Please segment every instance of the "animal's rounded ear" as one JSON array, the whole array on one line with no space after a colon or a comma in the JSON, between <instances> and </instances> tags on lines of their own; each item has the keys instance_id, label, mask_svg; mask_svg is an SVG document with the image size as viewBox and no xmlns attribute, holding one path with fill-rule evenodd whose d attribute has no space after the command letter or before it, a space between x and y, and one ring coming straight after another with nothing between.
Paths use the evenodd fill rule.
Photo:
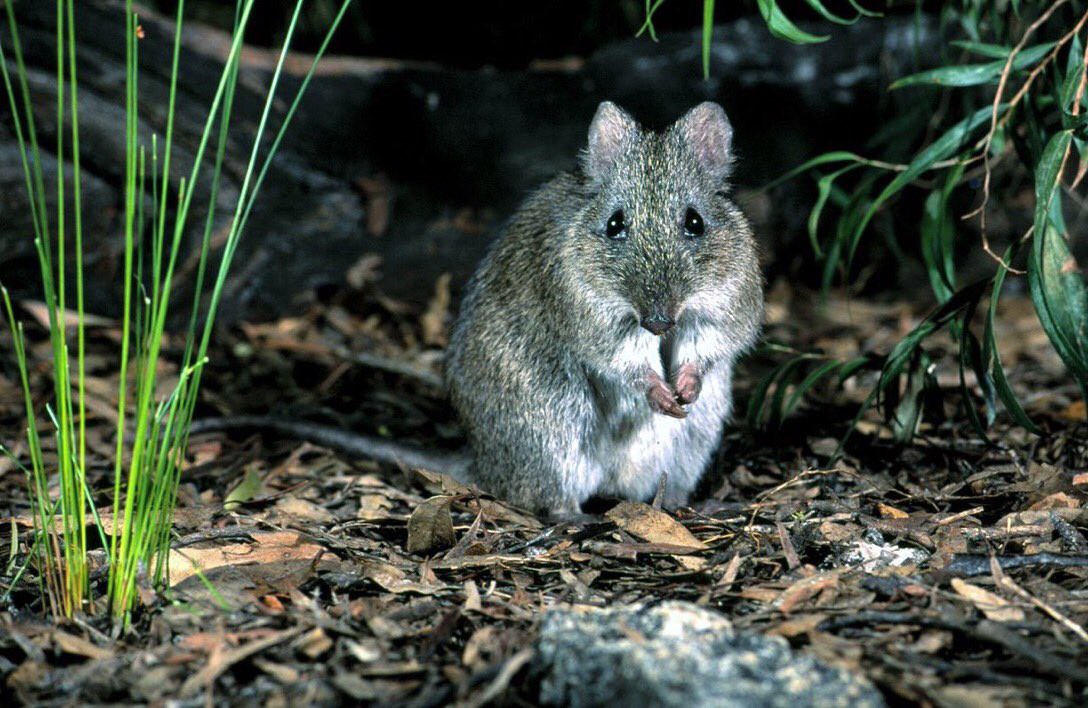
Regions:
<instances>
[{"instance_id":1,"label":"animal's rounded ear","mask_svg":"<svg viewBox=\"0 0 1088 708\"><path fill-rule=\"evenodd\" d=\"M638 124L630 115L617 105L609 101L603 101L599 106L589 128L587 148L583 156L583 167L588 176L595 180L600 180L607 175L621 154L633 141L639 130Z\"/></svg>"},{"instance_id":2,"label":"animal's rounded ear","mask_svg":"<svg viewBox=\"0 0 1088 708\"><path fill-rule=\"evenodd\" d=\"M703 102L690 110L677 122L676 126L684 140L694 153L700 165L718 179L728 178L733 162L732 143L732 128L724 110L719 104L712 102Z\"/></svg>"}]
</instances>

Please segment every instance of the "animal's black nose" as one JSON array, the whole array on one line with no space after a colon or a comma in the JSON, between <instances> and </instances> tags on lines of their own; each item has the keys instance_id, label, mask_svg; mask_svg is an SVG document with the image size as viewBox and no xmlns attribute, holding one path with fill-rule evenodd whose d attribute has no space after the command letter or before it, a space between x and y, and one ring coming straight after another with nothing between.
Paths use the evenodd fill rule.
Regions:
<instances>
[{"instance_id":1,"label":"animal's black nose","mask_svg":"<svg viewBox=\"0 0 1088 708\"><path fill-rule=\"evenodd\" d=\"M658 312L645 317L641 321L641 326L657 336L662 336L674 326L675 321L662 313Z\"/></svg>"}]
</instances>

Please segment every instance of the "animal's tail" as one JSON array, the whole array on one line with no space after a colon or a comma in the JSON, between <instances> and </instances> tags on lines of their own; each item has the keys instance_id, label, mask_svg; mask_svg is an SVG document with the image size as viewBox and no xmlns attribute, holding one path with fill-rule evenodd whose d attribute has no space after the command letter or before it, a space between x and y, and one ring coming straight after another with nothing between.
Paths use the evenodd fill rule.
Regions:
<instances>
[{"instance_id":1,"label":"animal's tail","mask_svg":"<svg viewBox=\"0 0 1088 708\"><path fill-rule=\"evenodd\" d=\"M259 415L241 415L197 420L191 424L190 435L211 432L246 430L268 431L292 438L306 441L350 456L403 465L410 468L421 468L445 474L463 482L466 478L469 456L462 452L446 452L422 449L396 442L359 434L329 426L309 422Z\"/></svg>"}]
</instances>

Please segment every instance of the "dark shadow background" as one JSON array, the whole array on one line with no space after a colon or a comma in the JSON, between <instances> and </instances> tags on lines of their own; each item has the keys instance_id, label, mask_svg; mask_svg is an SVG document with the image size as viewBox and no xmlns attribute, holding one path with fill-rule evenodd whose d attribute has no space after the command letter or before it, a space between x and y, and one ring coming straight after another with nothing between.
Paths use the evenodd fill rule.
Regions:
<instances>
[{"instance_id":1,"label":"dark shadow background","mask_svg":"<svg viewBox=\"0 0 1088 708\"><path fill-rule=\"evenodd\" d=\"M372 256L381 257L379 288L408 302L426 303L440 274L450 272L455 296L503 222L530 190L557 172L573 166L595 107L603 99L616 100L649 126L663 126L703 99L720 101L734 124L737 150L736 195L755 225L763 246L767 277L816 286L820 276L804 230L815 191L812 177L803 177L767 193L757 188L818 153L837 148L873 154L870 138L893 117L933 110L932 97L885 92L889 80L939 59L934 6L892 2L885 19L864 19L846 28L819 19L802 3L782 2L783 9L809 31L832 37L823 44L798 46L771 37L753 2L718 3L710 77L704 81L701 68L702 3L667 0L655 16L659 42L635 35L645 18L643 0L536 3L491 1L467 3L354 3L274 165L234 266L223 313L224 319L275 317L318 288L342 284L350 267ZM120 259L123 64L122 3L93 0L77 3L90 308L108 313L116 308ZM187 0L174 185L187 172L227 47L220 29L233 23L233 3ZM230 213L266 84L293 4L285 0L260 0L248 36L249 43L220 212ZM6 107L0 116L0 278L17 292L33 293L37 279L21 173ZM161 133L176 2L153 0L142 20L141 130ZM51 94L53 10L49 3L21 2L17 5L39 111L47 173L56 174ZM899 284L920 283L918 266L882 245L880 219L856 281L869 292L894 291ZM336 0L310 0L294 47L300 52L314 51L339 4ZM290 95L309 63L298 54L284 80L284 95ZM907 195L896 208L917 215L919 207ZM846 2L830 2L830 9L852 15ZM203 223L199 208L190 223Z\"/></svg>"}]
</instances>

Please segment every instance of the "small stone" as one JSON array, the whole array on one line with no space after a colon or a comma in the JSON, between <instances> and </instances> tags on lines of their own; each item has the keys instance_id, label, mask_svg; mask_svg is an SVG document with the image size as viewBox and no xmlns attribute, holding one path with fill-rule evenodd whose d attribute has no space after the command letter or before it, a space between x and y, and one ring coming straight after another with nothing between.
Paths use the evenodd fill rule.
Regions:
<instances>
[{"instance_id":1,"label":"small stone","mask_svg":"<svg viewBox=\"0 0 1088 708\"><path fill-rule=\"evenodd\" d=\"M882 696L866 678L828 665L802 653L793 652L782 638L735 631L727 617L685 602L668 602L653 606L642 604L612 608L576 606L553 609L544 615L533 672L540 680L540 704L569 706L646 705L685 708L696 706L743 708L798 708L802 706L831 707L884 707Z\"/></svg>"}]
</instances>

